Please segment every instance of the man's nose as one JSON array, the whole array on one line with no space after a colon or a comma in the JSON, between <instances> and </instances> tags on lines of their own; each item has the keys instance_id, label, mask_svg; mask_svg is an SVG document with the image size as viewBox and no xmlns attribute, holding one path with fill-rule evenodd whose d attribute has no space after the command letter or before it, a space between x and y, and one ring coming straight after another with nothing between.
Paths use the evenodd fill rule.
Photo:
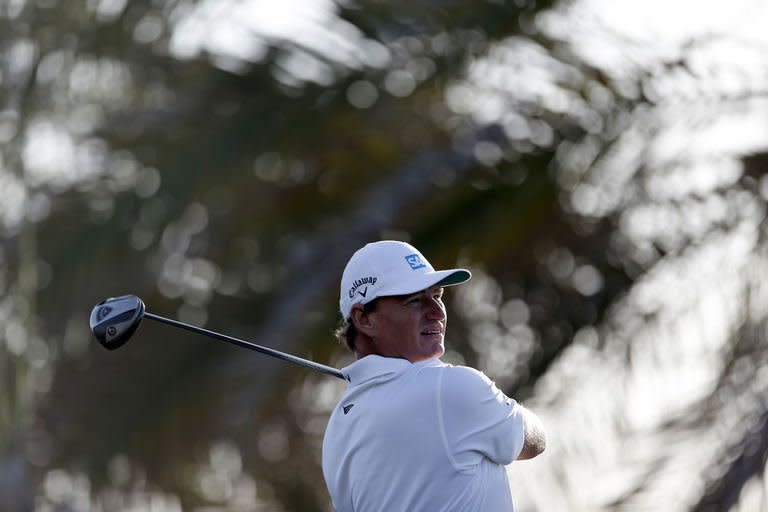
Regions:
<instances>
[{"instance_id":1,"label":"man's nose","mask_svg":"<svg viewBox=\"0 0 768 512\"><path fill-rule=\"evenodd\" d=\"M446 313L444 305L440 300L433 298L429 300L428 306L427 317L430 319L442 320L446 317Z\"/></svg>"}]
</instances>

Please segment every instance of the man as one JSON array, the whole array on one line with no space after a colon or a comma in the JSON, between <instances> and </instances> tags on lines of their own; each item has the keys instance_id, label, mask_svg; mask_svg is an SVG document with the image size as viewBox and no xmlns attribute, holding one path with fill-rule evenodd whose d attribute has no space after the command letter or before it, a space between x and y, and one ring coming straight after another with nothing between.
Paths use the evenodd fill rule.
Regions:
<instances>
[{"instance_id":1,"label":"man","mask_svg":"<svg viewBox=\"0 0 768 512\"><path fill-rule=\"evenodd\" d=\"M472 275L465 269L435 271L421 253L409 244L396 241L383 241L366 245L351 257L342 275L340 309L345 322L338 334L357 357L355 362L341 370L350 384L330 418L323 444L323 472L336 512L358 512L497 512L514 510L505 465L517 459L533 458L545 449L545 436L538 417L503 394L483 373L467 367L447 365L438 360L443 354L447 312L442 301L443 288L467 281Z\"/></svg>"}]
</instances>

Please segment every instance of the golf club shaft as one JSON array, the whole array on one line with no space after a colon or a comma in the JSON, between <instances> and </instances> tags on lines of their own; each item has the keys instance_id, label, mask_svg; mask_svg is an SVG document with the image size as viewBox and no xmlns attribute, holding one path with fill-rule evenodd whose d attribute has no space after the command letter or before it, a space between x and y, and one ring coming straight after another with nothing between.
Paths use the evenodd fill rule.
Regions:
<instances>
[{"instance_id":1,"label":"golf club shaft","mask_svg":"<svg viewBox=\"0 0 768 512\"><path fill-rule=\"evenodd\" d=\"M345 378L341 371L335 368L308 360L273 349L239 339L202 328L164 317L145 311L143 316L146 318L217 339L242 347L254 350L261 353L323 373L343 379Z\"/></svg>"}]
</instances>

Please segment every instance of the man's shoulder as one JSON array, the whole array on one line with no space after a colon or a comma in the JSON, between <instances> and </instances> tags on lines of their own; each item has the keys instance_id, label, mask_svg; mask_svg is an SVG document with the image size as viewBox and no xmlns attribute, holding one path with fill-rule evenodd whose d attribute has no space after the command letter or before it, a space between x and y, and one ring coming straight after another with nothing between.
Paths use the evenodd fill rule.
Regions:
<instances>
[{"instance_id":1,"label":"man's shoulder","mask_svg":"<svg viewBox=\"0 0 768 512\"><path fill-rule=\"evenodd\" d=\"M430 375L437 376L441 384L442 391L461 396L461 395L481 393L485 393L495 387L494 383L486 374L479 370L468 366L441 363L423 367L419 373L423 375Z\"/></svg>"},{"instance_id":2,"label":"man's shoulder","mask_svg":"<svg viewBox=\"0 0 768 512\"><path fill-rule=\"evenodd\" d=\"M443 372L443 379L450 379L468 383L475 382L481 382L486 384L493 383L486 374L479 370L469 366L459 365L444 364L438 367Z\"/></svg>"},{"instance_id":3,"label":"man's shoulder","mask_svg":"<svg viewBox=\"0 0 768 512\"><path fill-rule=\"evenodd\" d=\"M486 421L493 425L502 418L510 417L510 411L517 406L515 401L504 394L486 374L474 368L465 366L453 366L444 369L440 389L440 393L444 414L460 424L466 420L474 424L481 424Z\"/></svg>"}]
</instances>

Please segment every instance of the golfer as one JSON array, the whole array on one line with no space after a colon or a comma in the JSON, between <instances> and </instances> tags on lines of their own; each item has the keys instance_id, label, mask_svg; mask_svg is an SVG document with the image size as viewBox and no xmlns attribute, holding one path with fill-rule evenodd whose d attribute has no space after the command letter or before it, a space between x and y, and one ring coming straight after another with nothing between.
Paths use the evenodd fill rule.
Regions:
<instances>
[{"instance_id":1,"label":"golfer","mask_svg":"<svg viewBox=\"0 0 768 512\"><path fill-rule=\"evenodd\" d=\"M341 277L340 308L344 322L338 333L343 342L355 353L356 361L341 370L350 384L330 417L323 444L322 469L336 512L506 512L515 510L505 467L515 460L533 458L545 449L545 435L538 417L499 390L483 373L468 367L442 363L447 316L442 299L443 288L470 280L470 271L459 269L436 271L415 247L399 241L382 241L366 245L351 257Z\"/></svg>"}]
</instances>

